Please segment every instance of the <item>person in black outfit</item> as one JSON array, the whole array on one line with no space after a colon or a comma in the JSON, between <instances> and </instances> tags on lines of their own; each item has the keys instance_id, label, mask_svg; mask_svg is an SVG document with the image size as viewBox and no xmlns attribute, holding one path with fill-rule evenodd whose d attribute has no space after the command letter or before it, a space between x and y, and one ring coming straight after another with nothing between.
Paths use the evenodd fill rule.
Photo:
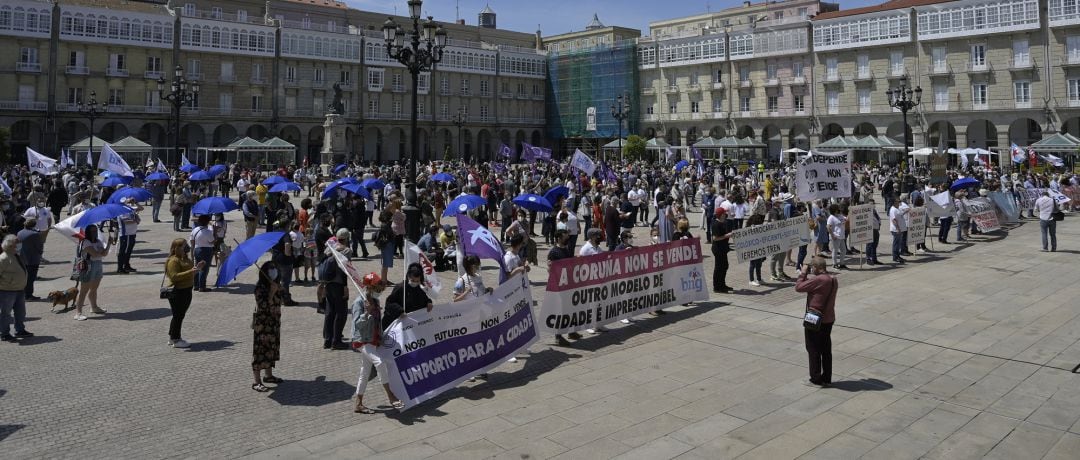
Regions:
<instances>
[{"instance_id":1,"label":"person in black outfit","mask_svg":"<svg viewBox=\"0 0 1080 460\"><path fill-rule=\"evenodd\" d=\"M362 257L366 259L370 256L366 245L364 235L367 219L365 204L361 197L357 197L352 198L352 203L350 209L350 214L351 218L349 227L352 234L352 245L351 249L353 254L357 254L357 245L362 251Z\"/></svg>"},{"instance_id":2,"label":"person in black outfit","mask_svg":"<svg viewBox=\"0 0 1080 460\"><path fill-rule=\"evenodd\" d=\"M325 309L324 327L323 331L323 349L344 350L350 348L342 342L343 330L349 313L348 304L348 295L346 275L331 255L326 255L326 277L320 269L320 281L324 283ZM345 229L340 229L337 234L337 250L349 257L349 231Z\"/></svg>"},{"instance_id":3,"label":"person in black outfit","mask_svg":"<svg viewBox=\"0 0 1080 460\"><path fill-rule=\"evenodd\" d=\"M386 299L385 311L383 317L383 326L384 330L395 320L402 315L423 309L430 311L433 307L433 302L422 287L424 274L421 266L418 262L408 265L406 274L407 282L396 286Z\"/></svg>"},{"instance_id":4,"label":"person in black outfit","mask_svg":"<svg viewBox=\"0 0 1080 460\"><path fill-rule=\"evenodd\" d=\"M564 229L560 229L555 231L555 237L556 245L551 248L548 254L547 259L549 264L554 261L563 259L574 258L573 248L568 247L569 237L568 231ZM558 345L567 346L571 344L560 334L555 334ZM582 336L574 331L567 336L576 340Z\"/></svg>"},{"instance_id":5,"label":"person in black outfit","mask_svg":"<svg viewBox=\"0 0 1080 460\"><path fill-rule=\"evenodd\" d=\"M728 293L733 292L733 288L726 285L726 275L729 267L728 254L730 247L729 241L731 234L731 230L727 220L727 210L719 206L715 210L710 232L712 244L711 250L714 258L713 288L713 292L718 293Z\"/></svg>"}]
</instances>

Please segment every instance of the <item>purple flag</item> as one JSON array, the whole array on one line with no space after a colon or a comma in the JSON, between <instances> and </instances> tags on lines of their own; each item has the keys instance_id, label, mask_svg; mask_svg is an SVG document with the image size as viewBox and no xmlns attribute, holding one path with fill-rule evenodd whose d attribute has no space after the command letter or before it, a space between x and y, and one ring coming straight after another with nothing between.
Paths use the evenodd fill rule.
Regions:
<instances>
[{"instance_id":1,"label":"purple flag","mask_svg":"<svg viewBox=\"0 0 1080 460\"><path fill-rule=\"evenodd\" d=\"M503 261L503 252L502 247L498 239L488 230L475 221L464 214L457 214L458 236L462 251L467 254L475 255L481 258L486 258L496 260L502 268L502 274L507 271Z\"/></svg>"},{"instance_id":2,"label":"purple flag","mask_svg":"<svg viewBox=\"0 0 1080 460\"><path fill-rule=\"evenodd\" d=\"M699 162L703 162L702 157L700 152L696 147L692 147L691 152L693 156L693 158Z\"/></svg>"},{"instance_id":3,"label":"purple flag","mask_svg":"<svg viewBox=\"0 0 1080 460\"><path fill-rule=\"evenodd\" d=\"M692 147L691 151L693 156L696 161L697 165L698 175L699 177L704 175L704 159L703 161L700 151L696 147Z\"/></svg>"},{"instance_id":4,"label":"purple flag","mask_svg":"<svg viewBox=\"0 0 1080 460\"><path fill-rule=\"evenodd\" d=\"M535 147L525 142L521 142L522 146L521 158L526 162L531 163L535 162L536 156Z\"/></svg>"},{"instance_id":5,"label":"purple flag","mask_svg":"<svg viewBox=\"0 0 1080 460\"><path fill-rule=\"evenodd\" d=\"M501 163L495 163L494 162L493 167L496 173L502 174L506 172L507 171L507 167L505 164Z\"/></svg>"},{"instance_id":6,"label":"purple flag","mask_svg":"<svg viewBox=\"0 0 1080 460\"><path fill-rule=\"evenodd\" d=\"M500 143L500 147L498 153L499 155L508 159L512 157L513 153L512 149L510 147L505 144Z\"/></svg>"},{"instance_id":7,"label":"purple flag","mask_svg":"<svg viewBox=\"0 0 1080 460\"><path fill-rule=\"evenodd\" d=\"M532 147L535 149L537 158L542 160L546 160L550 161L552 158L552 150L547 148L539 147Z\"/></svg>"}]
</instances>

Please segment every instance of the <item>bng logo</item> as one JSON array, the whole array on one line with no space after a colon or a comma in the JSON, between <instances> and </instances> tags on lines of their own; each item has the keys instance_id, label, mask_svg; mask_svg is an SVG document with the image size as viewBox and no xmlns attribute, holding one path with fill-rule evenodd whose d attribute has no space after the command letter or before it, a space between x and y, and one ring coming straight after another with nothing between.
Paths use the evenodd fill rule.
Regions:
<instances>
[{"instance_id":1,"label":"bng logo","mask_svg":"<svg viewBox=\"0 0 1080 460\"><path fill-rule=\"evenodd\" d=\"M690 270L686 277L681 278L681 286L683 291L687 291L704 292L704 282L703 273L696 267Z\"/></svg>"}]
</instances>

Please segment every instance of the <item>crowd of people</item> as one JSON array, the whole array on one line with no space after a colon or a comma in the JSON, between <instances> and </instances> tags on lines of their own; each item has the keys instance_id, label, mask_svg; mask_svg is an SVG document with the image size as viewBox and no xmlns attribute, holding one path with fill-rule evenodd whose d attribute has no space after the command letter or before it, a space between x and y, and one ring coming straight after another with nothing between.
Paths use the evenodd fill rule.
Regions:
<instances>
[{"instance_id":1,"label":"crowd of people","mask_svg":"<svg viewBox=\"0 0 1080 460\"><path fill-rule=\"evenodd\" d=\"M154 168L138 169L127 184L105 188L93 169L69 169L50 176L29 173L25 166L9 166L0 171L6 189L0 197L0 235L4 235L0 266L0 339L10 343L33 335L24 327L25 302L39 300L33 289L50 232L59 221L109 201L110 196L127 188L146 188L149 198L119 200L134 212L82 228L72 251L78 270L74 320L83 321L87 298L91 314L108 315L97 294L105 273L104 260L115 255L116 275L138 272L130 261L145 201L156 224L170 218L159 213L166 200L176 238L168 245L162 286L171 288L168 345L182 349L190 345L182 336L183 320L197 293L211 292L210 273L231 251L226 213L200 214L193 209L203 198L219 196L236 202L247 240L262 232L285 232L256 270L252 390L263 392L282 380L272 372L280 356L280 308L298 304L291 293L300 285L316 289L319 313L324 314L323 347L328 350L355 349L362 356L354 410L367 414L363 396L371 369L386 373L374 350L385 327L403 314L433 308L434 300L421 286L423 274L418 265L392 271L406 249L406 202L416 203L422 228L417 246L442 271L454 271L453 302L491 293L482 275L480 259L460 250L454 225L442 216L451 200L475 194L485 203L467 211L476 222L493 230L504 244L503 277L525 272L541 263L699 236L709 244L714 261L712 292L722 295L737 292L727 281L732 233L737 229L806 215L812 238L799 247L770 257L768 282L762 276L766 258L753 259L747 266L750 291L768 283L790 283L799 291L812 292L825 324L832 326L836 285L825 266L830 258L834 270L848 270L849 255L862 253L867 264L878 265L878 241L884 224L892 235L891 262L904 265L914 243L916 252L926 251L922 241L907 241L910 208L921 206L932 196L949 191L954 215L936 217L939 243L947 243L953 224L958 242L977 231L966 207L965 196L1007 191L1030 217L1041 220L1044 250L1057 250L1054 211L1075 209L1080 198L1076 174L1067 173L1007 173L994 166L951 171L945 180L931 181L927 169L853 165L851 198L805 202L795 195L796 163L741 169L734 162L703 162L678 170L665 163L603 164L592 177L558 162L467 164L435 161L423 165L416 178L416 197L410 197L409 176L404 165L347 165L335 174L315 168L283 166L271 171L254 171L237 164L227 165L212 180L196 181L186 172L169 169L167 180L147 178ZM806 332L812 384L830 383L829 326ZM873 241L858 249L849 243L848 207L876 202L879 197L884 207L873 211ZM349 281L332 256L335 252L357 260L377 259L380 272L364 275L359 295L350 303ZM551 211L522 208L513 199L524 193L550 196ZM361 192L333 185L346 176L380 183ZM301 185L290 192L271 192L273 176ZM977 186L951 191L949 185L962 176L976 179ZM563 346L583 337L577 333L554 337ZM1074 199L1062 205L1048 198L1051 191ZM1019 194L1026 189L1042 197L1029 204ZM650 239L638 242L634 228L646 228ZM433 180L437 172L449 174L454 180ZM394 407L401 403L382 382ZM351 314L351 335L344 335ZM603 333L602 326L586 332Z\"/></svg>"}]
</instances>

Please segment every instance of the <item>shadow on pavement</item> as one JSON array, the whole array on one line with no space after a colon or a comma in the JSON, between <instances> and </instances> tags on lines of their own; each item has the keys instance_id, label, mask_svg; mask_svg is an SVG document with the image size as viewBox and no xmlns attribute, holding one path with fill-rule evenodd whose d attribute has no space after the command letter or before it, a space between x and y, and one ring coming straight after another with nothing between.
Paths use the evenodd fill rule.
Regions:
<instances>
[{"instance_id":1,"label":"shadow on pavement","mask_svg":"<svg viewBox=\"0 0 1080 460\"><path fill-rule=\"evenodd\" d=\"M0 425L0 441L2 441L12 434L21 429L25 427L25 425Z\"/></svg>"},{"instance_id":2,"label":"shadow on pavement","mask_svg":"<svg viewBox=\"0 0 1080 460\"><path fill-rule=\"evenodd\" d=\"M867 391L885 391L894 387L890 384L881 380L871 378L871 379L852 380L833 382L828 387L844 391L850 392Z\"/></svg>"},{"instance_id":3,"label":"shadow on pavement","mask_svg":"<svg viewBox=\"0 0 1080 460\"><path fill-rule=\"evenodd\" d=\"M217 340L219 341L199 342L192 342L188 350L190 352L207 352L231 349L237 342L225 340Z\"/></svg>"},{"instance_id":4,"label":"shadow on pavement","mask_svg":"<svg viewBox=\"0 0 1080 460\"><path fill-rule=\"evenodd\" d=\"M115 313L111 312L104 315L94 315L90 319L117 319L127 321L151 320L164 318L171 315L171 310L168 308L151 308Z\"/></svg>"},{"instance_id":5,"label":"shadow on pavement","mask_svg":"<svg viewBox=\"0 0 1080 460\"><path fill-rule=\"evenodd\" d=\"M270 398L282 405L289 406L309 406L314 407L337 403L349 400L353 395L355 390L354 386L341 381L328 381L325 376L318 376L313 381L285 380L274 388Z\"/></svg>"},{"instance_id":6,"label":"shadow on pavement","mask_svg":"<svg viewBox=\"0 0 1080 460\"><path fill-rule=\"evenodd\" d=\"M36 336L25 338L19 339L18 345L22 346L39 345L39 344L54 343L63 340L54 336L38 335L34 335Z\"/></svg>"}]
</instances>

